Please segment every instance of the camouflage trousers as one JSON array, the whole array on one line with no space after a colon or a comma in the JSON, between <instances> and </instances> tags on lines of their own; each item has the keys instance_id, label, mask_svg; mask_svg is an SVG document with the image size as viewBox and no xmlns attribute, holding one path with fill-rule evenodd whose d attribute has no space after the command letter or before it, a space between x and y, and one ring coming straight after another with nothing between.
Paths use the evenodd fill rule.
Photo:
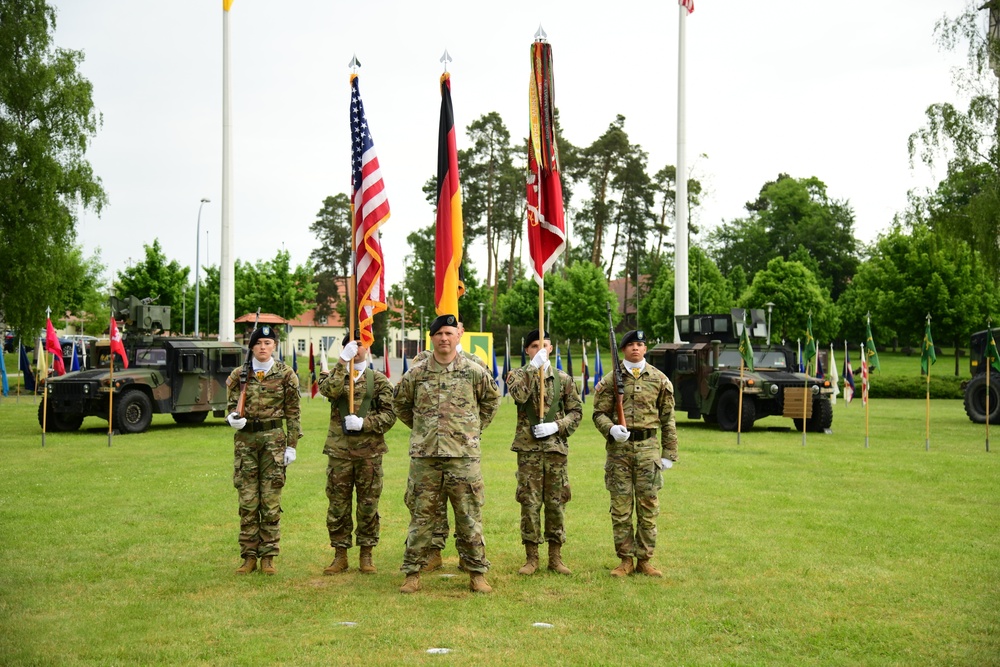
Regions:
<instances>
[{"instance_id":1,"label":"camouflage trousers","mask_svg":"<svg viewBox=\"0 0 1000 667\"><path fill-rule=\"evenodd\" d=\"M657 533L656 519L659 512L658 491L662 488L663 480L658 464L660 456L658 446L642 448L643 442L628 442L609 445L605 467L605 485L610 494L610 510L616 554L621 558L634 556L640 559L651 559L655 549ZM633 510L636 516L634 531L632 522Z\"/></svg>"},{"instance_id":2,"label":"camouflage trousers","mask_svg":"<svg viewBox=\"0 0 1000 667\"><path fill-rule=\"evenodd\" d=\"M515 498L521 506L520 528L522 544L539 544L547 542L565 543L565 505L571 498L566 455L553 452L517 452L517 486ZM541 512L543 505L545 525L543 539L541 519Z\"/></svg>"},{"instance_id":3,"label":"camouflage trousers","mask_svg":"<svg viewBox=\"0 0 1000 667\"><path fill-rule=\"evenodd\" d=\"M426 561L425 551L431 546L432 535L439 512L447 501L451 503L455 513L456 545L460 557L470 572L487 572L490 564L486 558L482 522L482 508L485 498L479 458L423 457L412 457L404 500L411 516L401 570L408 574L416 573Z\"/></svg>"},{"instance_id":4,"label":"camouflage trousers","mask_svg":"<svg viewBox=\"0 0 1000 667\"><path fill-rule=\"evenodd\" d=\"M443 501L440 505L435 515L432 528L432 535L430 545L430 549L441 551L444 550L449 532L449 526L448 505L447 501Z\"/></svg>"},{"instance_id":5,"label":"camouflage trousers","mask_svg":"<svg viewBox=\"0 0 1000 667\"><path fill-rule=\"evenodd\" d=\"M354 460L328 457L326 493L329 501L326 523L332 547L350 548L352 544L352 492L356 492L357 502L356 517L357 521L356 542L359 546L376 546L379 540L380 528L379 502L383 487L382 455Z\"/></svg>"},{"instance_id":6,"label":"camouflage trousers","mask_svg":"<svg viewBox=\"0 0 1000 667\"><path fill-rule=\"evenodd\" d=\"M281 429L254 433L237 432L234 437L235 447L233 484L238 491L240 524L239 540L241 557L253 556L257 557L274 556L279 553L280 527L280 495L285 482L284 452L285 448L285 434Z\"/></svg>"}]
</instances>

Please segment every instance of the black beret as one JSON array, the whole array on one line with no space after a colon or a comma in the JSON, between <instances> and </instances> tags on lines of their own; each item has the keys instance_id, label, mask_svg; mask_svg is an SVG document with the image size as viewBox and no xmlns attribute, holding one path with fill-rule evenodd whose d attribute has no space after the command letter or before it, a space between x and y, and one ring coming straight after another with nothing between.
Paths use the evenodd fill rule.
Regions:
<instances>
[{"instance_id":1,"label":"black beret","mask_svg":"<svg viewBox=\"0 0 1000 667\"><path fill-rule=\"evenodd\" d=\"M342 346L346 346L350 340L350 331L348 330L345 334L342 340ZM356 332L355 340L360 340L360 332Z\"/></svg>"},{"instance_id":2,"label":"black beret","mask_svg":"<svg viewBox=\"0 0 1000 667\"><path fill-rule=\"evenodd\" d=\"M533 329L527 333L524 339L524 348L526 349L533 343L539 340L539 329ZM548 331L544 337L547 340L552 340Z\"/></svg>"},{"instance_id":3,"label":"black beret","mask_svg":"<svg viewBox=\"0 0 1000 667\"><path fill-rule=\"evenodd\" d=\"M448 314L438 316L430 325L429 330L430 336L436 334L438 330L445 326L454 327L458 328L458 320L454 315Z\"/></svg>"},{"instance_id":4,"label":"black beret","mask_svg":"<svg viewBox=\"0 0 1000 667\"><path fill-rule=\"evenodd\" d=\"M643 330L631 330L624 335L619 342L619 349L622 349L630 343L635 342L646 343L646 339Z\"/></svg>"},{"instance_id":5,"label":"black beret","mask_svg":"<svg viewBox=\"0 0 1000 667\"><path fill-rule=\"evenodd\" d=\"M253 348L258 341L263 338L268 338L274 340L276 344L278 341L278 335L276 330L268 325L263 325L253 331L250 337L248 347Z\"/></svg>"}]
</instances>

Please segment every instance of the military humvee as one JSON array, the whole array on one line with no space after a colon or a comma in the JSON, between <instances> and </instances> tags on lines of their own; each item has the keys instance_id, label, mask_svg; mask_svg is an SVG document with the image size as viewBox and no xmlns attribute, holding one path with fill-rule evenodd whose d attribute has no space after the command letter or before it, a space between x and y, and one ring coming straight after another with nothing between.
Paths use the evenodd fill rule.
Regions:
<instances>
[{"instance_id":1,"label":"military humvee","mask_svg":"<svg viewBox=\"0 0 1000 667\"><path fill-rule=\"evenodd\" d=\"M735 309L729 314L706 314L677 316L676 320L681 337L690 342L658 344L647 352L647 360L672 379L677 409L693 419L704 418L706 422L718 424L722 430L735 431L739 422L741 432L749 430L756 420L769 416L780 416L792 419L796 429L823 432L831 427L833 413L830 398L834 390L829 381L796 372L795 351L778 345L754 347L754 372L744 371L742 415L740 415L740 358L738 347L743 319L743 309ZM763 312L753 311L754 326L750 330L751 337L763 337L767 330L759 326L763 321Z\"/></svg>"},{"instance_id":2,"label":"military humvee","mask_svg":"<svg viewBox=\"0 0 1000 667\"><path fill-rule=\"evenodd\" d=\"M989 424L996 424L1000 418L1000 374L994 369L990 369L985 357L987 342L987 330L974 333L970 338L970 367L971 379L964 384L964 400L965 410L971 421L975 423L986 423L987 409L987 372L989 372ZM1000 329L992 329L994 341L1000 338Z\"/></svg>"},{"instance_id":3,"label":"military humvee","mask_svg":"<svg viewBox=\"0 0 1000 667\"><path fill-rule=\"evenodd\" d=\"M44 380L48 409L45 422L47 431L71 431L79 429L85 416L111 417L113 426L119 433L140 433L149 428L153 413L169 413L178 424L195 424L203 422L211 411L216 417L224 417L227 399L225 382L231 372L243 362L244 350L238 344L179 337L154 335L163 331L165 323L169 324L170 308L150 304L133 296L126 299L112 298L112 312L123 332L123 340L129 360L128 369L116 358L113 376L110 372L110 340L90 341L89 352L97 367ZM109 410L109 396L112 377L114 384L114 401ZM42 425L44 401L39 403L38 420Z\"/></svg>"}]
</instances>

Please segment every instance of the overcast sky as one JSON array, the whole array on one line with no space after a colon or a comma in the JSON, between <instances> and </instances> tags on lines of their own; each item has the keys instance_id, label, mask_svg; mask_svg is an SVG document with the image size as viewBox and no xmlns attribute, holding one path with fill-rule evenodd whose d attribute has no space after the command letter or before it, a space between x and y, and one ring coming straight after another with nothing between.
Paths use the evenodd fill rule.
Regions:
<instances>
[{"instance_id":1,"label":"overcast sky","mask_svg":"<svg viewBox=\"0 0 1000 667\"><path fill-rule=\"evenodd\" d=\"M283 243L295 264L304 263L316 241L308 231L325 197L349 190L349 60L357 53L361 90L393 213L383 232L388 284L400 281L407 234L434 221L420 187L436 170L440 56L448 48L459 148L469 145L463 129L484 113L499 112L516 140L527 135L528 48L540 23L553 47L557 103L567 140L588 146L622 113L630 139L648 152L650 173L676 161L678 7L675 1L511 0L501 3L370 0L366 2L235 0L231 13L233 116L233 218L236 259L270 259ZM823 180L832 198L849 200L855 212L857 237L871 242L905 205L907 190L932 186L944 175L909 166L906 137L921 126L928 104L956 100L950 68L963 62L961 55L940 52L932 37L936 20L962 12L967 0L875 0L863 3L774 0L759 2L696 0L696 11L687 18L687 165L708 190L695 220L706 229L744 214L743 204L780 173ZM84 212L77 231L88 253L100 247L110 275L143 257L143 246L159 238L167 257L194 268L199 199L210 198L201 215L201 264L219 264L221 216L222 98L222 0L138 2L122 0L52 0L58 9L56 45L85 52L82 73L94 84L94 101L104 121L87 154L110 199L101 216Z\"/></svg>"}]
</instances>

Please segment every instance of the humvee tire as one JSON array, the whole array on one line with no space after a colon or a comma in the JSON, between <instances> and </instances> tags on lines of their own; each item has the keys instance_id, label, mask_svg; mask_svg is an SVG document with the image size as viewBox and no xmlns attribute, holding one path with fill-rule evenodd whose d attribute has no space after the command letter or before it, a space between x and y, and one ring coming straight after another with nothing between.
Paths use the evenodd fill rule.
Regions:
<instances>
[{"instance_id":1,"label":"humvee tire","mask_svg":"<svg viewBox=\"0 0 1000 667\"><path fill-rule=\"evenodd\" d=\"M986 400L987 394L985 373L980 373L969 381L965 391L964 404L967 415L973 423L986 423ZM995 425L1000 417L1000 374L993 372L990 378L989 395L990 423Z\"/></svg>"},{"instance_id":2,"label":"humvee tire","mask_svg":"<svg viewBox=\"0 0 1000 667\"><path fill-rule=\"evenodd\" d=\"M141 433L147 430L152 420L152 403L149 397L140 389L126 391L117 399L114 411L115 428L122 434L131 433Z\"/></svg>"},{"instance_id":3,"label":"humvee tire","mask_svg":"<svg viewBox=\"0 0 1000 667\"><path fill-rule=\"evenodd\" d=\"M79 429L84 419L84 415L68 414L61 414L57 413L50 408L45 423L45 427L48 432L71 432ZM38 422L40 427L43 426L43 409L46 402L40 401L38 409Z\"/></svg>"},{"instance_id":4,"label":"humvee tire","mask_svg":"<svg viewBox=\"0 0 1000 667\"><path fill-rule=\"evenodd\" d=\"M189 424L187 425L199 424L205 421L208 415L208 411L202 411L200 412L175 413L171 414L175 422L179 424Z\"/></svg>"},{"instance_id":5,"label":"humvee tire","mask_svg":"<svg viewBox=\"0 0 1000 667\"><path fill-rule=\"evenodd\" d=\"M718 424L723 431L736 431L739 418L739 393L733 388L722 393L718 400L717 411ZM745 396L743 402L742 411L741 432L745 432L751 429L755 420L756 412L755 402L752 398Z\"/></svg>"}]
</instances>

